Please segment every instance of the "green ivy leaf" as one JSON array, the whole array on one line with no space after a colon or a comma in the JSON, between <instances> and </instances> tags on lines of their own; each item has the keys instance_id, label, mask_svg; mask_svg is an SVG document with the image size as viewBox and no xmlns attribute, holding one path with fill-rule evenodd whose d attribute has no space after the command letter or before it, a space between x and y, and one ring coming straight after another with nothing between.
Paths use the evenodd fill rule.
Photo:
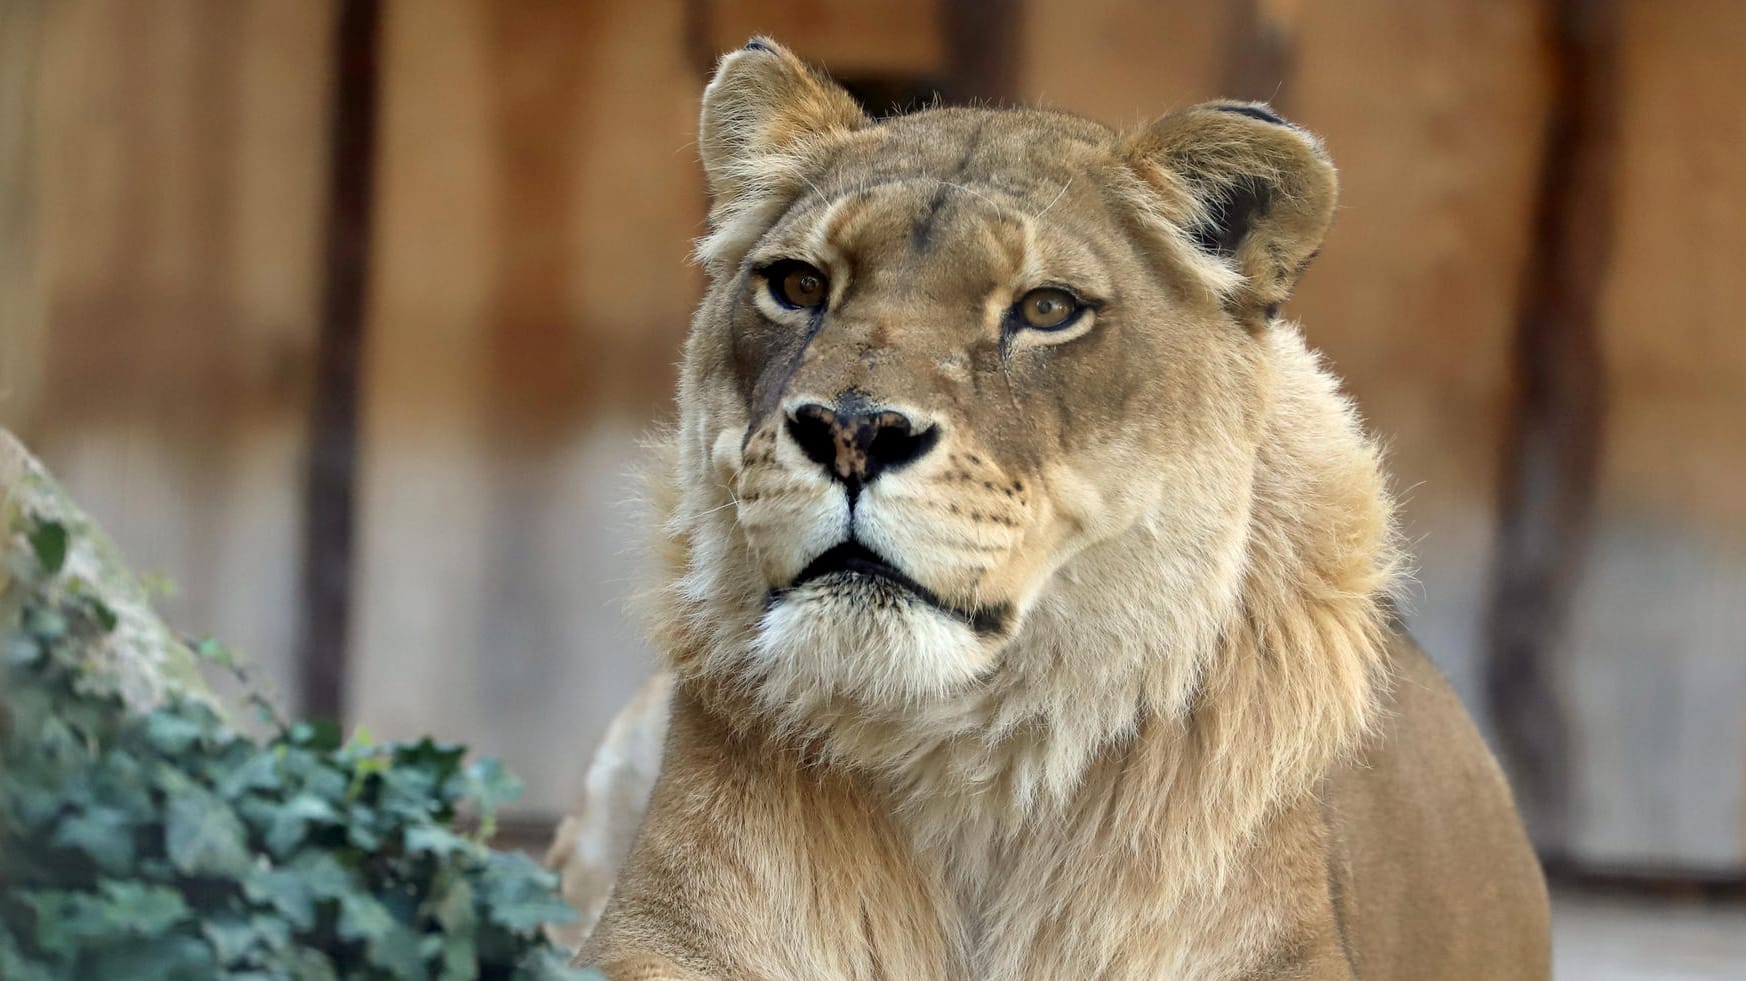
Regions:
<instances>
[{"instance_id":1,"label":"green ivy leaf","mask_svg":"<svg viewBox=\"0 0 1746 981\"><path fill-rule=\"evenodd\" d=\"M135 854L132 818L126 813L111 807L94 806L61 819L55 828L51 840L54 844L83 852L103 871L113 874L124 874L133 863Z\"/></svg>"},{"instance_id":2,"label":"green ivy leaf","mask_svg":"<svg viewBox=\"0 0 1746 981\"><path fill-rule=\"evenodd\" d=\"M22 897L36 912L36 946L51 954L69 958L121 938L138 937L147 939L160 936L187 919L192 914L178 891L166 886L151 886L126 880L104 880L98 894L49 889Z\"/></svg>"},{"instance_id":3,"label":"green ivy leaf","mask_svg":"<svg viewBox=\"0 0 1746 981\"><path fill-rule=\"evenodd\" d=\"M216 959L221 966L230 966L240 961L262 940L259 926L256 920L232 913L222 913L204 918L201 924L201 931L211 945Z\"/></svg>"},{"instance_id":4,"label":"green ivy leaf","mask_svg":"<svg viewBox=\"0 0 1746 981\"><path fill-rule=\"evenodd\" d=\"M439 976L442 981L477 981L479 974L479 956L476 942L471 932L456 932L450 931L443 936Z\"/></svg>"},{"instance_id":5,"label":"green ivy leaf","mask_svg":"<svg viewBox=\"0 0 1746 981\"><path fill-rule=\"evenodd\" d=\"M227 647L211 637L203 637L191 645L191 649L200 658L228 668L235 668L238 662L235 656Z\"/></svg>"},{"instance_id":6,"label":"green ivy leaf","mask_svg":"<svg viewBox=\"0 0 1746 981\"><path fill-rule=\"evenodd\" d=\"M434 787L442 787L458 772L467 748L455 744L439 742L426 737L418 742L397 745L393 749L393 770L401 772L420 772L428 775Z\"/></svg>"},{"instance_id":7,"label":"green ivy leaf","mask_svg":"<svg viewBox=\"0 0 1746 981\"><path fill-rule=\"evenodd\" d=\"M244 696L244 702L251 710L257 720L263 725L271 728L279 733L282 738L287 734L286 726L275 702L262 693L252 691Z\"/></svg>"},{"instance_id":8,"label":"green ivy leaf","mask_svg":"<svg viewBox=\"0 0 1746 981\"><path fill-rule=\"evenodd\" d=\"M312 822L331 823L339 819L338 813L325 799L303 792L293 797L278 808L275 814L273 823L266 835L266 843L269 850L274 856L284 856L303 841Z\"/></svg>"},{"instance_id":9,"label":"green ivy leaf","mask_svg":"<svg viewBox=\"0 0 1746 981\"><path fill-rule=\"evenodd\" d=\"M407 830L404 837L404 847L409 854L430 854L444 859L457 852L470 852L474 846L468 839L454 833L439 825L432 824L412 827Z\"/></svg>"},{"instance_id":10,"label":"green ivy leaf","mask_svg":"<svg viewBox=\"0 0 1746 981\"><path fill-rule=\"evenodd\" d=\"M310 793L327 800L338 800L343 797L349 784L349 777L334 765L334 761L322 753L294 747L281 747L279 762L285 785L292 790Z\"/></svg>"},{"instance_id":11,"label":"green ivy leaf","mask_svg":"<svg viewBox=\"0 0 1746 981\"><path fill-rule=\"evenodd\" d=\"M94 792L98 799L124 810L142 819L155 811L146 768L137 757L116 748L111 748L87 771Z\"/></svg>"},{"instance_id":12,"label":"green ivy leaf","mask_svg":"<svg viewBox=\"0 0 1746 981\"><path fill-rule=\"evenodd\" d=\"M274 955L281 954L288 948L292 940L290 924L286 920L263 914L257 914L251 917L250 922L257 941L257 945Z\"/></svg>"},{"instance_id":13,"label":"green ivy leaf","mask_svg":"<svg viewBox=\"0 0 1746 981\"><path fill-rule=\"evenodd\" d=\"M488 916L492 921L514 932L523 933L534 931L544 924L574 922L577 913L555 893L556 877L521 853L498 853L491 856L479 882Z\"/></svg>"},{"instance_id":14,"label":"green ivy leaf","mask_svg":"<svg viewBox=\"0 0 1746 981\"><path fill-rule=\"evenodd\" d=\"M226 803L205 789L191 785L181 792L172 794L169 800L165 828L165 850L175 869L186 875L210 875L236 879L244 878L254 862L246 846L246 836L242 823Z\"/></svg>"},{"instance_id":15,"label":"green ivy leaf","mask_svg":"<svg viewBox=\"0 0 1746 981\"><path fill-rule=\"evenodd\" d=\"M386 935L396 924L394 918L385 905L372 896L354 892L348 892L340 896L340 916L337 928L338 935L344 939L366 941L376 940Z\"/></svg>"},{"instance_id":16,"label":"green ivy leaf","mask_svg":"<svg viewBox=\"0 0 1746 981\"><path fill-rule=\"evenodd\" d=\"M234 801L250 791L271 789L281 784L277 761L271 753L255 752L243 763L222 776L216 783L216 788L221 797Z\"/></svg>"},{"instance_id":17,"label":"green ivy leaf","mask_svg":"<svg viewBox=\"0 0 1746 981\"><path fill-rule=\"evenodd\" d=\"M353 874L330 853L318 852L299 856L292 861L290 868L297 873L313 897L319 900L339 899L359 888Z\"/></svg>"},{"instance_id":18,"label":"green ivy leaf","mask_svg":"<svg viewBox=\"0 0 1746 981\"><path fill-rule=\"evenodd\" d=\"M431 739L379 748L361 731L342 747L337 726L316 722L291 725L268 713L278 736L264 746L229 729L206 702L182 700L136 715L89 664L117 617L90 583L46 576L44 570L63 567L76 544L44 525L31 546L5 554L18 616L0 635L0 849L8 864L0 894L0 979L20 981L74 978L251 979L266 981L414 978L575 978L538 926L574 916L555 894L556 879L522 856L499 855L454 828L456 805L465 797L480 810L487 833L492 812L518 792L516 781L493 760L463 766L465 748ZM234 659L214 642L193 642L201 657L222 662Z\"/></svg>"},{"instance_id":19,"label":"green ivy leaf","mask_svg":"<svg viewBox=\"0 0 1746 981\"><path fill-rule=\"evenodd\" d=\"M67 802L65 797L58 788L34 783L28 784L20 782L8 788L6 803L13 812L12 816L26 832L37 833L51 828L59 813Z\"/></svg>"},{"instance_id":20,"label":"green ivy leaf","mask_svg":"<svg viewBox=\"0 0 1746 981\"><path fill-rule=\"evenodd\" d=\"M168 756L176 756L186 753L208 733L208 723L203 719L188 717L167 709L159 709L150 713L145 720L145 737L153 747Z\"/></svg>"},{"instance_id":21,"label":"green ivy leaf","mask_svg":"<svg viewBox=\"0 0 1746 981\"><path fill-rule=\"evenodd\" d=\"M106 913L113 928L145 936L161 934L191 916L192 912L179 892L172 888L109 878L101 884L100 891L107 902Z\"/></svg>"},{"instance_id":22,"label":"green ivy leaf","mask_svg":"<svg viewBox=\"0 0 1746 981\"><path fill-rule=\"evenodd\" d=\"M337 981L338 976L332 961L320 950L308 948L298 948L287 954L281 963L294 981Z\"/></svg>"},{"instance_id":23,"label":"green ivy leaf","mask_svg":"<svg viewBox=\"0 0 1746 981\"><path fill-rule=\"evenodd\" d=\"M493 810L520 797L523 789L521 782L504 768L497 759L486 757L475 762L466 769L468 795L474 799L482 810Z\"/></svg>"},{"instance_id":24,"label":"green ivy leaf","mask_svg":"<svg viewBox=\"0 0 1746 981\"><path fill-rule=\"evenodd\" d=\"M81 962L80 977L101 978L130 978L203 979L218 976L210 947L198 938L187 936L171 936L154 940L109 945L86 956Z\"/></svg>"},{"instance_id":25,"label":"green ivy leaf","mask_svg":"<svg viewBox=\"0 0 1746 981\"><path fill-rule=\"evenodd\" d=\"M379 806L386 813L411 824L429 820L444 810L445 804L436 794L439 782L430 771L416 768L406 769L394 767L381 774L382 792Z\"/></svg>"},{"instance_id":26,"label":"green ivy leaf","mask_svg":"<svg viewBox=\"0 0 1746 981\"><path fill-rule=\"evenodd\" d=\"M396 977L417 981L427 976L415 934L397 919L384 903L371 896L359 893L350 893L340 898L340 914L336 931L341 938L363 941L368 959L372 964L390 971Z\"/></svg>"},{"instance_id":27,"label":"green ivy leaf","mask_svg":"<svg viewBox=\"0 0 1746 981\"><path fill-rule=\"evenodd\" d=\"M68 622L66 616L58 610L38 607L27 609L22 619L24 629L40 641L58 641L66 636L68 629Z\"/></svg>"},{"instance_id":28,"label":"green ivy leaf","mask_svg":"<svg viewBox=\"0 0 1746 981\"><path fill-rule=\"evenodd\" d=\"M360 724L355 726L352 735L342 748L342 756L347 759L364 759L376 757L378 753L373 735L366 726Z\"/></svg>"},{"instance_id":29,"label":"green ivy leaf","mask_svg":"<svg viewBox=\"0 0 1746 981\"><path fill-rule=\"evenodd\" d=\"M87 744L65 718L44 718L36 728L34 737L45 754L62 761L74 761L84 755Z\"/></svg>"},{"instance_id":30,"label":"green ivy leaf","mask_svg":"<svg viewBox=\"0 0 1746 981\"><path fill-rule=\"evenodd\" d=\"M298 722L292 726L288 735L289 741L295 745L319 751L332 751L340 748L342 743L342 733L339 725L332 720L321 719Z\"/></svg>"},{"instance_id":31,"label":"green ivy leaf","mask_svg":"<svg viewBox=\"0 0 1746 981\"><path fill-rule=\"evenodd\" d=\"M530 952L512 976L513 981L605 981L604 975L595 970L572 967L567 962L567 958L558 952L549 948L541 948Z\"/></svg>"},{"instance_id":32,"label":"green ivy leaf","mask_svg":"<svg viewBox=\"0 0 1746 981\"><path fill-rule=\"evenodd\" d=\"M40 519L35 521L28 535L30 545L42 569L51 576L58 574L63 566L68 551L69 537L67 527L58 521Z\"/></svg>"},{"instance_id":33,"label":"green ivy leaf","mask_svg":"<svg viewBox=\"0 0 1746 981\"><path fill-rule=\"evenodd\" d=\"M438 924L451 934L471 934L477 927L477 906L473 886L465 879L455 879L443 887L432 911L432 915Z\"/></svg>"},{"instance_id":34,"label":"green ivy leaf","mask_svg":"<svg viewBox=\"0 0 1746 981\"><path fill-rule=\"evenodd\" d=\"M476 981L479 974L479 953L476 938L478 923L477 901L473 887L465 878L440 877L436 886L437 894L427 912L440 928L439 977L444 981Z\"/></svg>"},{"instance_id":35,"label":"green ivy leaf","mask_svg":"<svg viewBox=\"0 0 1746 981\"><path fill-rule=\"evenodd\" d=\"M34 942L37 948L53 957L69 960L78 954L87 938L104 934L105 925L94 907L94 898L87 894L62 890L45 890L17 897L34 911Z\"/></svg>"},{"instance_id":36,"label":"green ivy leaf","mask_svg":"<svg viewBox=\"0 0 1746 981\"><path fill-rule=\"evenodd\" d=\"M378 850L382 843L381 835L374 826L374 813L367 809L354 807L348 810L348 819L346 823L346 840L352 845L365 852L373 852Z\"/></svg>"},{"instance_id":37,"label":"green ivy leaf","mask_svg":"<svg viewBox=\"0 0 1746 981\"><path fill-rule=\"evenodd\" d=\"M44 647L34 639L22 633L8 633L0 647L0 659L6 666L17 668L29 667L39 664L44 655Z\"/></svg>"},{"instance_id":38,"label":"green ivy leaf","mask_svg":"<svg viewBox=\"0 0 1746 981\"><path fill-rule=\"evenodd\" d=\"M300 932L309 930L316 924L315 895L310 882L305 874L291 869L257 869L244 882L245 895L253 902L271 907Z\"/></svg>"},{"instance_id":39,"label":"green ivy leaf","mask_svg":"<svg viewBox=\"0 0 1746 981\"><path fill-rule=\"evenodd\" d=\"M37 960L25 956L18 948L8 933L0 931L0 977L12 981L60 981L64 974Z\"/></svg>"}]
</instances>

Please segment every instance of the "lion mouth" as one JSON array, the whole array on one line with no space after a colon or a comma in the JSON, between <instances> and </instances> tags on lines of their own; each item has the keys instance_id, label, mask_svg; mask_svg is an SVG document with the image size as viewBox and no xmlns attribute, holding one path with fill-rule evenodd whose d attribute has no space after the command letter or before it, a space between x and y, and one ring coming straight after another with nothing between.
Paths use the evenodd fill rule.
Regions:
<instances>
[{"instance_id":1,"label":"lion mouth","mask_svg":"<svg viewBox=\"0 0 1746 981\"><path fill-rule=\"evenodd\" d=\"M872 550L853 540L848 540L829 549L813 560L797 575L790 588L798 587L809 581L833 574L850 574L884 579L913 592L922 593L926 590Z\"/></svg>"},{"instance_id":2,"label":"lion mouth","mask_svg":"<svg viewBox=\"0 0 1746 981\"><path fill-rule=\"evenodd\" d=\"M770 599L774 601L810 582L832 576L840 576L877 580L903 591L924 604L964 622L980 633L999 633L1004 629L1007 618L1006 607L963 609L946 602L931 590L915 581L874 551L852 539L832 547L811 561L787 587L773 590Z\"/></svg>"}]
</instances>

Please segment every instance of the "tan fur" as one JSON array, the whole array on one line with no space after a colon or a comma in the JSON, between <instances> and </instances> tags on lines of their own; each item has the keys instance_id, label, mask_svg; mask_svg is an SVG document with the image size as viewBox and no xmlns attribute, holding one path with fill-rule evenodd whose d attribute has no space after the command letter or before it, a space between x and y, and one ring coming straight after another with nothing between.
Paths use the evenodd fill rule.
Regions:
<instances>
[{"instance_id":1,"label":"tan fur","mask_svg":"<svg viewBox=\"0 0 1746 981\"><path fill-rule=\"evenodd\" d=\"M1062 113L943 109L873 124L832 84L768 41L726 58L705 95L701 146L715 204L699 253L712 279L686 351L679 424L655 473L665 567L654 616L674 684L665 756L641 831L584 954L615 978L1544 978L1545 892L1500 778L1459 707L1390 620L1389 598L1402 564L1377 451L1296 329L1273 314L1319 243L1334 210L1335 175L1316 139L1254 107L1219 103L1182 111L1126 136ZM874 405L938 436L926 454L849 494L802 452L789 422L801 404ZM852 533L936 600L856 575L793 584L805 566ZM800 258L830 276L828 311L818 319L775 302L759 270ZM1064 283L1095 304L1058 333L1020 329L1009 310L1027 290Z\"/></svg>"}]
</instances>

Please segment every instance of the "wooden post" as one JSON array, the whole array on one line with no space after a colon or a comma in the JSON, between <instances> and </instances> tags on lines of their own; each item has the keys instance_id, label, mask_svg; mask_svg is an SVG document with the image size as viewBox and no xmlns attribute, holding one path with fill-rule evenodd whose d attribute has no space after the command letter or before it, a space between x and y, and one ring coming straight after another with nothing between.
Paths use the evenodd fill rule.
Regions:
<instances>
[{"instance_id":1,"label":"wooden post","mask_svg":"<svg viewBox=\"0 0 1746 981\"><path fill-rule=\"evenodd\" d=\"M38 79L48 11L45 0L25 0L0 5L0 425L29 426L40 380L43 305L38 276L37 239Z\"/></svg>"},{"instance_id":2,"label":"wooden post","mask_svg":"<svg viewBox=\"0 0 1746 981\"><path fill-rule=\"evenodd\" d=\"M1019 70L1020 32L1023 28L1023 6L1015 0L942 0L941 19L946 51L947 73L944 96L953 103L1003 103L1015 98Z\"/></svg>"},{"instance_id":3,"label":"wooden post","mask_svg":"<svg viewBox=\"0 0 1746 981\"><path fill-rule=\"evenodd\" d=\"M1292 72L1294 59L1293 33L1295 25L1295 4L1264 0L1246 0L1231 6L1223 83L1223 95L1237 99L1268 102L1283 112L1287 94L1283 89Z\"/></svg>"},{"instance_id":4,"label":"wooden post","mask_svg":"<svg viewBox=\"0 0 1746 981\"><path fill-rule=\"evenodd\" d=\"M327 226L324 241L324 291L316 356L309 453L306 472L301 641L296 650L303 711L311 716L338 719L344 715L347 648L353 578L360 358L363 347L368 279L379 72L380 4L377 0L341 0L334 35L333 80L330 96L330 152Z\"/></svg>"},{"instance_id":5,"label":"wooden post","mask_svg":"<svg viewBox=\"0 0 1746 981\"><path fill-rule=\"evenodd\" d=\"M1500 473L1499 519L1489 611L1485 686L1500 745L1532 836L1544 856L1557 857L1568 841L1571 754L1568 722L1551 675L1551 659L1565 634L1590 532L1604 419L1602 354L1597 335L1598 311L1613 241L1616 150L1618 9L1612 0L1556 0L1550 17L1553 99L1549 110L1532 249L1523 281L1514 352L1515 400Z\"/></svg>"}]
</instances>

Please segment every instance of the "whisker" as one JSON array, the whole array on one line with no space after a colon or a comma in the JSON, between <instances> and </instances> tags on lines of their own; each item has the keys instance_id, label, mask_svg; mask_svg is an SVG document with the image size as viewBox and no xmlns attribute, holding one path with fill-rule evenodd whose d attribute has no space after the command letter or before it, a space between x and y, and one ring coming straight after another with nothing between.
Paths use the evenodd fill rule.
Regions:
<instances>
[{"instance_id":1,"label":"whisker","mask_svg":"<svg viewBox=\"0 0 1746 981\"><path fill-rule=\"evenodd\" d=\"M720 486L729 495L729 501L724 504L699 513L699 517L706 516L727 508L739 505L741 503L734 488L731 484L723 482Z\"/></svg>"},{"instance_id":2,"label":"whisker","mask_svg":"<svg viewBox=\"0 0 1746 981\"><path fill-rule=\"evenodd\" d=\"M997 209L1002 209L1002 205L969 185L943 180L939 180L941 185L965 192L979 199Z\"/></svg>"},{"instance_id":3,"label":"whisker","mask_svg":"<svg viewBox=\"0 0 1746 981\"><path fill-rule=\"evenodd\" d=\"M1074 178L1071 174L1062 188L1051 202L1043 209L1034 216L1034 219L1039 220L1051 210L1062 198L1073 183Z\"/></svg>"}]
</instances>

